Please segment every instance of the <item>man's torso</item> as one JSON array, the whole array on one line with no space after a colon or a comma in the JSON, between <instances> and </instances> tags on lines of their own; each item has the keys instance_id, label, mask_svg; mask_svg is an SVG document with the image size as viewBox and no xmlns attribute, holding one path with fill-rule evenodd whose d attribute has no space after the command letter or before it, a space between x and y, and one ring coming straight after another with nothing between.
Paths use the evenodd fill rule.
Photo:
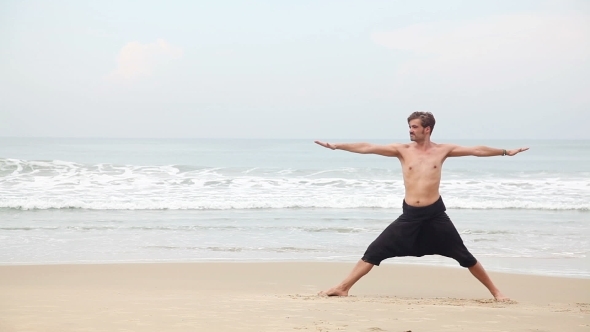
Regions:
<instances>
[{"instance_id":1,"label":"man's torso","mask_svg":"<svg viewBox=\"0 0 590 332\"><path fill-rule=\"evenodd\" d=\"M449 150L445 145L431 143L428 149L420 150L414 142L401 147L399 159L402 166L405 189L405 200L408 205L415 206L427 206L432 204L438 200L440 196L439 189L441 179L442 165L448 154Z\"/></svg>"}]
</instances>

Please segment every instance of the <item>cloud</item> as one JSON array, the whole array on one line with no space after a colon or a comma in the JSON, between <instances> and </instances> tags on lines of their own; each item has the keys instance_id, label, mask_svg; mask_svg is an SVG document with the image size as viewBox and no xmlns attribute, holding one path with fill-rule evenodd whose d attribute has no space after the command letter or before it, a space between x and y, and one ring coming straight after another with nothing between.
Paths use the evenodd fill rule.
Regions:
<instances>
[{"instance_id":1,"label":"cloud","mask_svg":"<svg viewBox=\"0 0 590 332\"><path fill-rule=\"evenodd\" d=\"M567 14L530 13L489 17L484 19L459 22L441 22L413 25L391 31L373 33L371 37L375 43L391 49L400 51L410 56L409 60L398 63L395 87L403 90L409 85L419 86L426 82L436 82L445 89L495 89L521 86L540 83L556 84L555 79L559 77L565 81L565 74L576 78L577 82L571 82L567 84L587 84L588 80L580 77L579 70L589 72L588 61L590 57L590 16L575 13Z\"/></svg>"},{"instance_id":2,"label":"cloud","mask_svg":"<svg viewBox=\"0 0 590 332\"><path fill-rule=\"evenodd\" d=\"M155 68L171 60L177 59L182 57L183 53L182 49L171 45L161 38L156 41L148 44L142 44L136 41L127 43L120 51L117 60L117 68L106 76L108 80L121 81L126 81L136 79L142 77L150 76Z\"/></svg>"}]
</instances>

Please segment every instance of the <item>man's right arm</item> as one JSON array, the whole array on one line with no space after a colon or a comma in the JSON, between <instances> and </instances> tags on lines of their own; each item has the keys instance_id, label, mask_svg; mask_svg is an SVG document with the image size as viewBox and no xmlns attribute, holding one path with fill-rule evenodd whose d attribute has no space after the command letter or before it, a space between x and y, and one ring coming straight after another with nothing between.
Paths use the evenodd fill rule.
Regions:
<instances>
[{"instance_id":1,"label":"man's right arm","mask_svg":"<svg viewBox=\"0 0 590 332\"><path fill-rule=\"evenodd\" d=\"M333 150L342 150L356 153L365 154L374 154L391 157L398 157L400 144L379 145L368 143L330 143L315 141L315 143L324 147L329 148Z\"/></svg>"}]
</instances>

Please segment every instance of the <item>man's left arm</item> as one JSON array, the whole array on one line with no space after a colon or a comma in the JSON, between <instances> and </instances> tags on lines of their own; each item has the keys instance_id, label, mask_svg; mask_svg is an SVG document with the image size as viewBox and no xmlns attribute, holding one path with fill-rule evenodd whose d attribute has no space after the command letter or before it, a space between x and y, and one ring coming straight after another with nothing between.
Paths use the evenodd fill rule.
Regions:
<instances>
[{"instance_id":1,"label":"man's left arm","mask_svg":"<svg viewBox=\"0 0 590 332\"><path fill-rule=\"evenodd\" d=\"M467 147L455 145L448 145L449 151L447 155L449 157L474 156L480 157L501 156L513 156L521 152L527 151L529 148L524 148L510 149L510 150L495 148L484 146L479 146Z\"/></svg>"}]
</instances>

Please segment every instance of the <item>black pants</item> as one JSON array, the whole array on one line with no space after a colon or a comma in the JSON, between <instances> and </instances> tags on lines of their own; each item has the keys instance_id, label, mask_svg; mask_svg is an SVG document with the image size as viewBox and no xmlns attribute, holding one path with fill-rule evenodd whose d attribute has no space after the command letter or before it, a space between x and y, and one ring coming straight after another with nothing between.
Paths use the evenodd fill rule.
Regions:
<instances>
[{"instance_id":1,"label":"black pants","mask_svg":"<svg viewBox=\"0 0 590 332\"><path fill-rule=\"evenodd\" d=\"M441 198L431 205L423 207L413 207L403 202L403 214L392 223L370 244L361 260L378 266L384 260L391 257L412 256L420 257L426 255L437 254L455 259L462 267L472 267L478 262L464 245L460 236L446 212L446 208Z\"/></svg>"}]
</instances>

